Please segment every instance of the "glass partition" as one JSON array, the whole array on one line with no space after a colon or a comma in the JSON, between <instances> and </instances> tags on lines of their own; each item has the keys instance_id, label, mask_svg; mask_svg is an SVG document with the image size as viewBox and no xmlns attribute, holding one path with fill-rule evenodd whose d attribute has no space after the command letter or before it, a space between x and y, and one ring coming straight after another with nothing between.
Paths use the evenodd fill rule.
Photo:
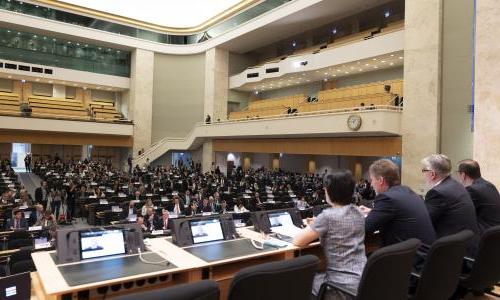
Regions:
<instances>
[{"instance_id":1,"label":"glass partition","mask_svg":"<svg viewBox=\"0 0 500 300\"><path fill-rule=\"evenodd\" d=\"M58 67L111 75L127 77L130 75L130 52L86 43L66 40L48 36L18 31L4 28L0 28L0 58L10 60Z\"/></svg>"}]
</instances>

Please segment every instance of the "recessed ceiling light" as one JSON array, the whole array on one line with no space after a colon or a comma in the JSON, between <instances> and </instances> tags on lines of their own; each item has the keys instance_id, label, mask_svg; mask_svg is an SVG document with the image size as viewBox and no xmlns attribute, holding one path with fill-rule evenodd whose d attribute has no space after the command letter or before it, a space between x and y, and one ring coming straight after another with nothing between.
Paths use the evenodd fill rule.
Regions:
<instances>
[{"instance_id":1,"label":"recessed ceiling light","mask_svg":"<svg viewBox=\"0 0 500 300\"><path fill-rule=\"evenodd\" d=\"M381 63L385 63L387 61L383 60L382 59Z\"/></svg>"},{"instance_id":2,"label":"recessed ceiling light","mask_svg":"<svg viewBox=\"0 0 500 300\"><path fill-rule=\"evenodd\" d=\"M48 83L53 83L53 81L51 80L49 80Z\"/></svg>"},{"instance_id":3,"label":"recessed ceiling light","mask_svg":"<svg viewBox=\"0 0 500 300\"><path fill-rule=\"evenodd\" d=\"M374 69L378 69L378 66L374 66Z\"/></svg>"},{"instance_id":4,"label":"recessed ceiling light","mask_svg":"<svg viewBox=\"0 0 500 300\"><path fill-rule=\"evenodd\" d=\"M393 63L392 61L390 64L391 66L395 64Z\"/></svg>"},{"instance_id":5,"label":"recessed ceiling light","mask_svg":"<svg viewBox=\"0 0 500 300\"><path fill-rule=\"evenodd\" d=\"M339 72L342 70L338 69L336 70Z\"/></svg>"},{"instance_id":6,"label":"recessed ceiling light","mask_svg":"<svg viewBox=\"0 0 500 300\"><path fill-rule=\"evenodd\" d=\"M360 69L359 68L359 72L362 72L364 70Z\"/></svg>"},{"instance_id":7,"label":"recessed ceiling light","mask_svg":"<svg viewBox=\"0 0 500 300\"><path fill-rule=\"evenodd\" d=\"M35 81L37 81L37 82L41 80L38 78L36 78Z\"/></svg>"},{"instance_id":8,"label":"recessed ceiling light","mask_svg":"<svg viewBox=\"0 0 500 300\"><path fill-rule=\"evenodd\" d=\"M394 54L389 55L392 57L394 57Z\"/></svg>"},{"instance_id":9,"label":"recessed ceiling light","mask_svg":"<svg viewBox=\"0 0 500 300\"><path fill-rule=\"evenodd\" d=\"M324 78L324 81L327 82L329 80L326 78Z\"/></svg>"},{"instance_id":10,"label":"recessed ceiling light","mask_svg":"<svg viewBox=\"0 0 500 300\"><path fill-rule=\"evenodd\" d=\"M12 78L13 77L9 75L8 78Z\"/></svg>"},{"instance_id":11,"label":"recessed ceiling light","mask_svg":"<svg viewBox=\"0 0 500 300\"><path fill-rule=\"evenodd\" d=\"M403 59L402 55L401 57L400 55L399 59Z\"/></svg>"},{"instance_id":12,"label":"recessed ceiling light","mask_svg":"<svg viewBox=\"0 0 500 300\"><path fill-rule=\"evenodd\" d=\"M348 70L347 72L346 70L345 74L349 74Z\"/></svg>"},{"instance_id":13,"label":"recessed ceiling light","mask_svg":"<svg viewBox=\"0 0 500 300\"><path fill-rule=\"evenodd\" d=\"M334 77L338 76L334 74L333 77Z\"/></svg>"},{"instance_id":14,"label":"recessed ceiling light","mask_svg":"<svg viewBox=\"0 0 500 300\"><path fill-rule=\"evenodd\" d=\"M374 61L375 61L378 59L376 58L371 59Z\"/></svg>"},{"instance_id":15,"label":"recessed ceiling light","mask_svg":"<svg viewBox=\"0 0 500 300\"><path fill-rule=\"evenodd\" d=\"M325 71L324 75L328 75L327 71L326 73Z\"/></svg>"},{"instance_id":16,"label":"recessed ceiling light","mask_svg":"<svg viewBox=\"0 0 500 300\"><path fill-rule=\"evenodd\" d=\"M365 63L365 66L369 66L368 62L366 65Z\"/></svg>"}]
</instances>

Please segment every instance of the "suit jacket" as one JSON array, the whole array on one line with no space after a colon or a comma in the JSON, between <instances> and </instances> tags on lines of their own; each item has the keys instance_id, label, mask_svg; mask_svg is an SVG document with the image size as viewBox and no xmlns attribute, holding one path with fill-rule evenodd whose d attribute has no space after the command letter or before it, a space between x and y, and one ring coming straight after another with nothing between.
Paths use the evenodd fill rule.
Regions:
<instances>
[{"instance_id":1,"label":"suit jacket","mask_svg":"<svg viewBox=\"0 0 500 300\"><path fill-rule=\"evenodd\" d=\"M472 200L475 207L477 220L480 233L493 226L500 225L500 195L496 187L491 183L479 177L478 179L474 180L472 184L466 188Z\"/></svg>"},{"instance_id":2,"label":"suit jacket","mask_svg":"<svg viewBox=\"0 0 500 300\"><path fill-rule=\"evenodd\" d=\"M153 217L152 224L151 223L148 216L147 215L144 219L144 223L149 231L150 230L159 230L163 228L163 224L161 219L155 214ZM152 225L152 228L151 226Z\"/></svg>"},{"instance_id":3,"label":"suit jacket","mask_svg":"<svg viewBox=\"0 0 500 300\"><path fill-rule=\"evenodd\" d=\"M21 218L23 219L20 219L20 223L19 224L20 228L14 228L16 229L26 229L28 228L28 224L25 218ZM15 218L11 218L8 222L7 224L7 228L6 229L8 230L15 227Z\"/></svg>"},{"instance_id":4,"label":"suit jacket","mask_svg":"<svg viewBox=\"0 0 500 300\"><path fill-rule=\"evenodd\" d=\"M437 237L423 199L420 197L409 188L405 186L398 185L389 188L386 192L379 194L375 197L374 206L373 210L369 213L365 220L365 228L367 233L371 233L380 230L383 247L389 245L412 238L417 238L427 245L431 245Z\"/></svg>"},{"instance_id":5,"label":"suit jacket","mask_svg":"<svg viewBox=\"0 0 500 300\"><path fill-rule=\"evenodd\" d=\"M49 195L49 191L47 189L46 192L46 197L47 198L43 199L43 192L41 187L38 187L35 191L35 201L38 203L42 202L46 202L47 200Z\"/></svg>"},{"instance_id":6,"label":"suit jacket","mask_svg":"<svg viewBox=\"0 0 500 300\"><path fill-rule=\"evenodd\" d=\"M427 192L425 198L425 202L428 210L438 238L457 233L463 230L468 229L475 233L474 238L469 242L468 255L475 256L476 251L479 239L477 221L474 206L468 192L460 183L448 176L440 183Z\"/></svg>"}]
</instances>

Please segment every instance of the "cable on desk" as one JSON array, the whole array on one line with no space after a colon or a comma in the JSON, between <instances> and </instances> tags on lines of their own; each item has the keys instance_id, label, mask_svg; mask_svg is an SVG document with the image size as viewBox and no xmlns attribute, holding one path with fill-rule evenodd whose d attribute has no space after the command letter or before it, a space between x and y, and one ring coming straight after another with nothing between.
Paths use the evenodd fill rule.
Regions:
<instances>
[{"instance_id":1,"label":"cable on desk","mask_svg":"<svg viewBox=\"0 0 500 300\"><path fill-rule=\"evenodd\" d=\"M165 264L168 266L170 264L167 260L155 261L149 261L145 259L142 255L142 252L140 248L138 248L139 257L140 261L146 264L160 265Z\"/></svg>"}]
</instances>

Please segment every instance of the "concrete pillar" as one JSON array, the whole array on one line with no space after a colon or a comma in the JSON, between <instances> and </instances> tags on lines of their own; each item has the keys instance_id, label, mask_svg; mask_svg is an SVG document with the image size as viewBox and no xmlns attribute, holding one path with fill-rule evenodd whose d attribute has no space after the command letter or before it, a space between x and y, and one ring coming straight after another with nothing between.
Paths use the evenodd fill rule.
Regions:
<instances>
[{"instance_id":1,"label":"concrete pillar","mask_svg":"<svg viewBox=\"0 0 500 300\"><path fill-rule=\"evenodd\" d=\"M134 131L133 152L134 156L138 155L138 151L142 149L147 150L151 144L152 118L153 84L154 62L154 52L140 49L136 49L132 54L131 67L131 86L125 97L128 98L129 104L129 117L134 123Z\"/></svg>"},{"instance_id":2,"label":"concrete pillar","mask_svg":"<svg viewBox=\"0 0 500 300\"><path fill-rule=\"evenodd\" d=\"M208 172L212 171L212 167L214 162L215 162L215 153L213 150L213 145L212 141L208 141L203 144L202 149L202 171L204 172Z\"/></svg>"},{"instance_id":3,"label":"concrete pillar","mask_svg":"<svg viewBox=\"0 0 500 300\"><path fill-rule=\"evenodd\" d=\"M439 152L440 136L440 107L441 81L441 49L442 39L441 35L442 17L442 0L407 0L405 6L405 41L404 64L404 109L402 115L402 178L403 184L410 186L419 193L425 192L424 182L420 171L421 167L420 160L430 154Z\"/></svg>"},{"instance_id":4,"label":"concrete pillar","mask_svg":"<svg viewBox=\"0 0 500 300\"><path fill-rule=\"evenodd\" d=\"M208 113L211 117L213 123L218 119L223 120L227 120L227 112L229 71L228 67L229 59L229 51L218 48L212 48L206 52L205 61L205 91L204 114L204 119Z\"/></svg>"},{"instance_id":5,"label":"concrete pillar","mask_svg":"<svg viewBox=\"0 0 500 300\"><path fill-rule=\"evenodd\" d=\"M496 40L500 32L500 6L497 0L482 0L476 2L476 10L475 61L475 82L474 99L475 103L474 118L474 135L473 158L478 161L481 167L482 176L500 188L500 161L498 158L498 149L500 149L500 127L498 124L498 117L500 114L500 89L498 86L498 80L500 77L500 51L498 51L498 41Z\"/></svg>"}]
</instances>

